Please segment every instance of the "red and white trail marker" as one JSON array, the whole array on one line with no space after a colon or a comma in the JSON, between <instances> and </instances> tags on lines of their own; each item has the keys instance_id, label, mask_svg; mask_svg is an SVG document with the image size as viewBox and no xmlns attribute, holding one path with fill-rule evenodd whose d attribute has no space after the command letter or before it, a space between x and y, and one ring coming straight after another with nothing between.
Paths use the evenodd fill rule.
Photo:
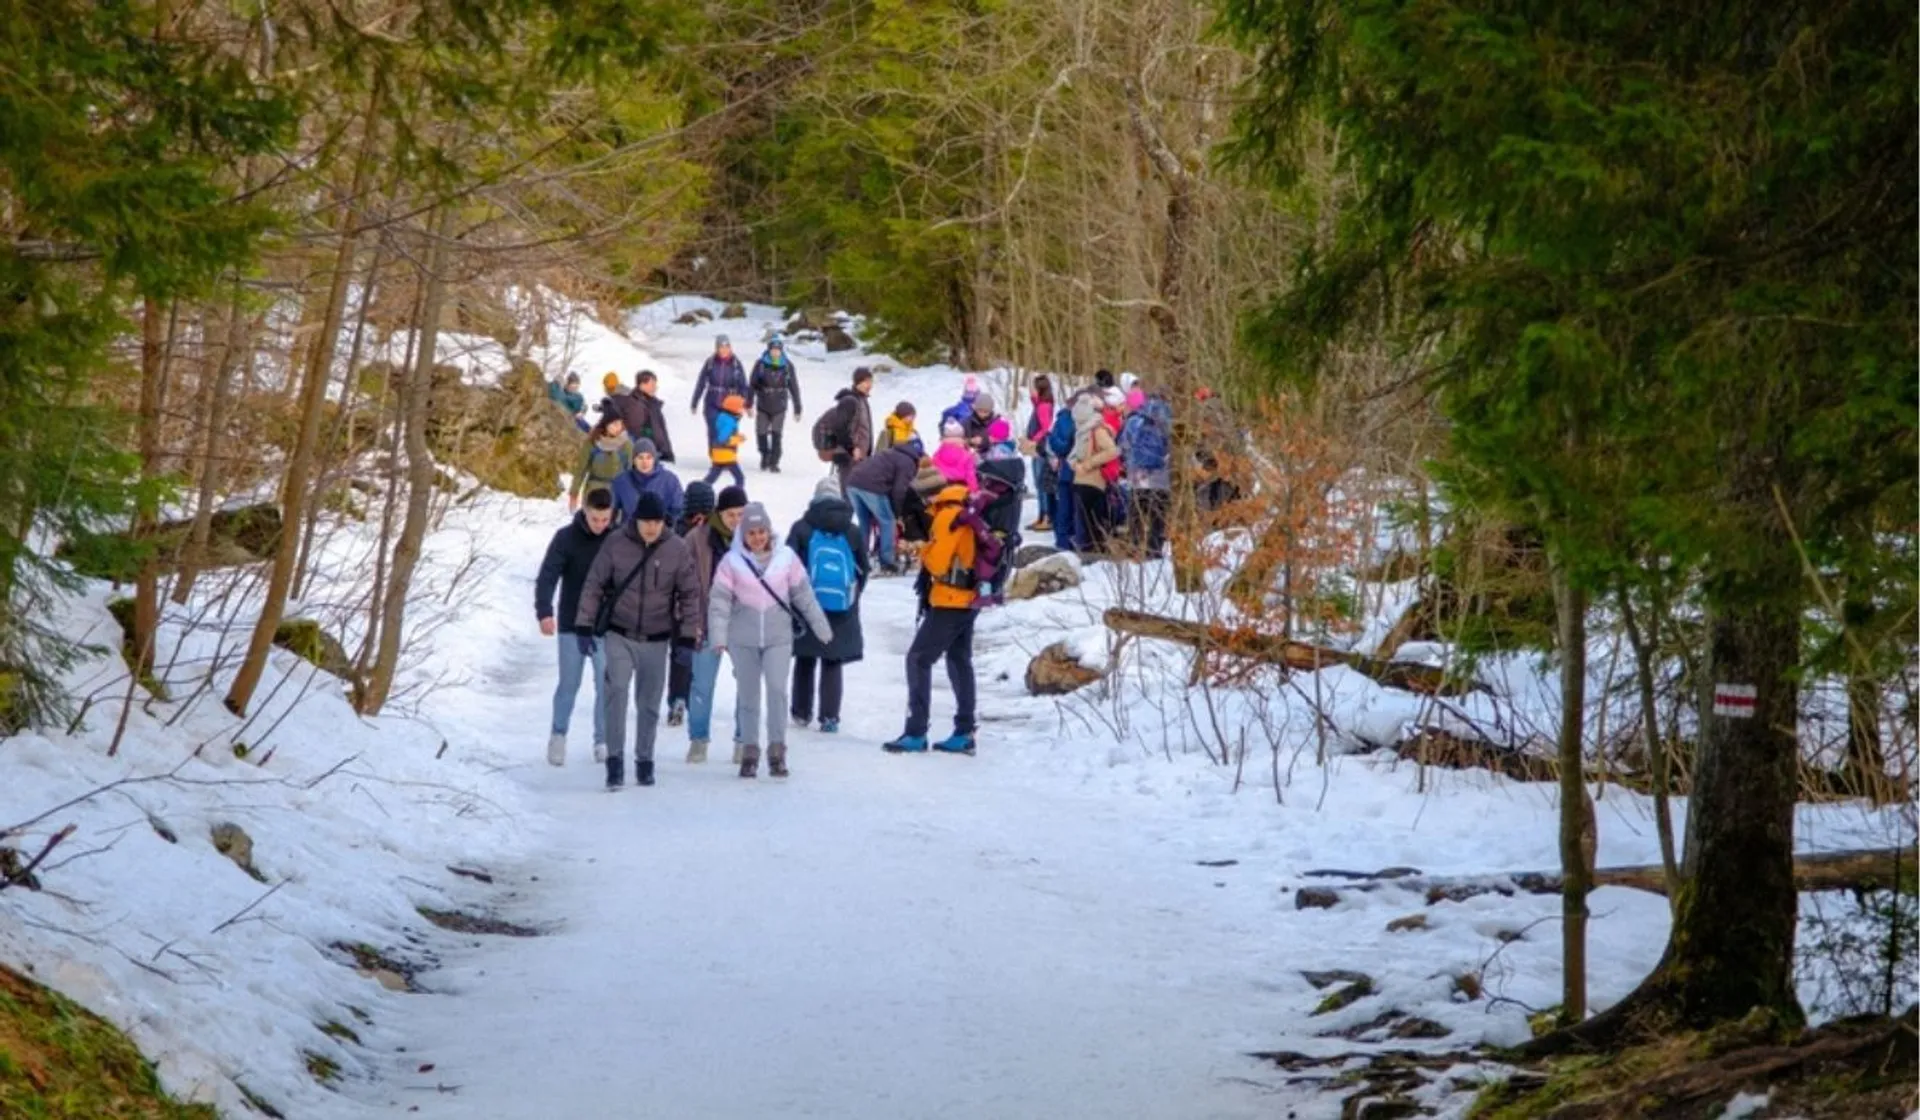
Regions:
<instances>
[{"instance_id":1,"label":"red and white trail marker","mask_svg":"<svg viewBox=\"0 0 1920 1120\"><path fill-rule=\"evenodd\" d=\"M1715 683L1713 695L1713 711L1715 715L1740 719L1752 718L1755 712L1757 691L1755 685L1745 684Z\"/></svg>"}]
</instances>

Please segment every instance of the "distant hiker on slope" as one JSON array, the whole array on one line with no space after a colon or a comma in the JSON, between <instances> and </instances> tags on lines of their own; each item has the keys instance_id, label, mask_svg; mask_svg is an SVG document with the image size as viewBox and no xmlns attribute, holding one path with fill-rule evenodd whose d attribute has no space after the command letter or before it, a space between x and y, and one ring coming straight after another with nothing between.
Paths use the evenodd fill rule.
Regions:
<instances>
[{"instance_id":1,"label":"distant hiker on slope","mask_svg":"<svg viewBox=\"0 0 1920 1120\"><path fill-rule=\"evenodd\" d=\"M922 553L922 569L916 585L920 595L920 623L906 658L909 709L904 734L883 745L891 753L914 753L934 749L950 753L975 753L976 701L972 643L978 587L998 570L999 545L985 525L968 508L969 493L962 484L950 484L936 495L931 506L933 516L929 542ZM944 657L956 705L952 736L929 745L932 665Z\"/></svg>"},{"instance_id":2,"label":"distant hiker on slope","mask_svg":"<svg viewBox=\"0 0 1920 1120\"><path fill-rule=\"evenodd\" d=\"M606 415L601 418L590 432L576 464L568 494L569 511L578 510L582 495L598 491L612 491L616 480L632 466L631 444L625 434L623 422L617 415Z\"/></svg>"},{"instance_id":3,"label":"distant hiker on slope","mask_svg":"<svg viewBox=\"0 0 1920 1120\"><path fill-rule=\"evenodd\" d=\"M743 418L747 404L742 396L735 394L726 397L722 403L722 409L713 425L713 440L709 448L710 469L704 479L710 486L723 475L730 475L734 484L744 488L746 478L739 465L739 447L744 443Z\"/></svg>"},{"instance_id":4,"label":"distant hiker on slope","mask_svg":"<svg viewBox=\"0 0 1920 1120\"><path fill-rule=\"evenodd\" d=\"M749 503L727 556L721 561L713 579L707 630L709 640L731 656L736 684L736 739L741 745L740 778L757 778L763 729L771 777L788 776L785 734L788 674L796 628L806 625L823 644L832 641L832 628L813 595L803 561L779 542L764 506Z\"/></svg>"},{"instance_id":5,"label":"distant hiker on slope","mask_svg":"<svg viewBox=\"0 0 1920 1120\"><path fill-rule=\"evenodd\" d=\"M679 520L684 504L684 493L682 484L674 472L658 462L655 446L650 440L644 438L634 442L630 469L615 478L613 485L614 501L627 521L635 518L638 499L643 494L652 494L659 499L670 523Z\"/></svg>"},{"instance_id":6,"label":"distant hiker on slope","mask_svg":"<svg viewBox=\"0 0 1920 1120\"><path fill-rule=\"evenodd\" d=\"M765 351L756 362L749 379L755 416L755 430L761 470L778 473L783 452L783 431L790 401L795 421L803 415L798 376L793 365L786 355L782 337L776 333L769 341Z\"/></svg>"},{"instance_id":7,"label":"distant hiker on slope","mask_svg":"<svg viewBox=\"0 0 1920 1120\"><path fill-rule=\"evenodd\" d=\"M636 709L634 731L635 785L650 786L655 782L654 749L670 658L691 659L699 634L699 585L691 551L684 541L667 533L667 511L655 494L640 494L632 521L605 541L583 585L576 623L592 629L577 640L584 655L596 638L605 643L604 668L607 703L606 789L619 791L624 779L625 731L629 683Z\"/></svg>"},{"instance_id":8,"label":"distant hiker on slope","mask_svg":"<svg viewBox=\"0 0 1920 1120\"><path fill-rule=\"evenodd\" d=\"M550 399L565 412L582 431L590 430L591 425L585 416L587 407L584 396L580 391L579 375L570 373L563 380L549 381L548 386Z\"/></svg>"},{"instance_id":9,"label":"distant hiker on slope","mask_svg":"<svg viewBox=\"0 0 1920 1120\"><path fill-rule=\"evenodd\" d=\"M699 579L701 638L690 664L687 722L690 742L686 761L691 764L704 764L707 760L714 691L721 659L721 650L706 626L710 613L712 582L718 566L730 549L747 505L746 493L738 487L729 487L719 493L714 515L703 525L690 528L684 536L694 557L696 573ZM733 765L741 763L737 737Z\"/></svg>"},{"instance_id":10,"label":"distant hiker on slope","mask_svg":"<svg viewBox=\"0 0 1920 1120\"><path fill-rule=\"evenodd\" d=\"M535 582L535 613L543 636L558 637L559 678L553 696L547 759L552 766L564 766L569 725L586 664L590 661L593 669L593 755L596 762L604 760L606 752L606 712L602 680L603 652L592 641L592 629L578 626L581 591L615 515L610 491L603 488L588 492L585 509L552 536ZM554 594L557 585L559 592L558 618L556 622ZM589 643L583 648L579 639L584 636Z\"/></svg>"},{"instance_id":11,"label":"distant hiker on slope","mask_svg":"<svg viewBox=\"0 0 1920 1120\"><path fill-rule=\"evenodd\" d=\"M609 396L602 404L603 413L618 414L624 421L629 438L636 442L643 439L653 442L659 462L672 463L675 459L665 416L664 404L657 395L658 378L651 370L641 370L637 377L633 391Z\"/></svg>"},{"instance_id":12,"label":"distant hiker on slope","mask_svg":"<svg viewBox=\"0 0 1920 1120\"><path fill-rule=\"evenodd\" d=\"M750 390L746 373L739 360L733 353L728 336L723 334L716 337L714 354L705 361L694 385L692 410L703 414L706 424L709 447L718 445L717 423L728 396L738 396L745 400Z\"/></svg>"},{"instance_id":13,"label":"distant hiker on slope","mask_svg":"<svg viewBox=\"0 0 1920 1120\"><path fill-rule=\"evenodd\" d=\"M821 459L832 464L836 480L844 493L852 467L873 454L874 430L869 400L874 380L871 370L864 366L854 369L851 386L836 393L834 405L817 420L812 431L813 444Z\"/></svg>"},{"instance_id":14,"label":"distant hiker on slope","mask_svg":"<svg viewBox=\"0 0 1920 1120\"><path fill-rule=\"evenodd\" d=\"M815 713L814 692L817 667L819 686L819 731L830 734L838 732L841 714L844 664L861 660L864 647L859 608L869 574L868 553L853 525L853 508L843 499L833 478L822 479L804 516L791 527L787 546L804 561L813 594L831 626L831 640L820 641L810 632L795 637L790 713L794 725L806 728Z\"/></svg>"}]
</instances>

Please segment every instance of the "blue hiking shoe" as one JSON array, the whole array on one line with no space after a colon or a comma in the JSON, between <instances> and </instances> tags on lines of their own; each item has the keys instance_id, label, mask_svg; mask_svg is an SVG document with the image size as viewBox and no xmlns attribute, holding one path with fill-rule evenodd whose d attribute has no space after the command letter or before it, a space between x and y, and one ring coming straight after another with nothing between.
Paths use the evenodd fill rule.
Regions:
<instances>
[{"instance_id":1,"label":"blue hiking shoe","mask_svg":"<svg viewBox=\"0 0 1920 1120\"><path fill-rule=\"evenodd\" d=\"M972 734L957 733L939 742L932 744L932 749L947 753L974 755L976 751L976 742Z\"/></svg>"},{"instance_id":2,"label":"blue hiking shoe","mask_svg":"<svg viewBox=\"0 0 1920 1120\"><path fill-rule=\"evenodd\" d=\"M927 738L923 735L904 735L896 739L883 744L883 750L892 753L910 753L925 752L930 748Z\"/></svg>"},{"instance_id":3,"label":"blue hiking shoe","mask_svg":"<svg viewBox=\"0 0 1920 1120\"><path fill-rule=\"evenodd\" d=\"M823 718L820 722L819 731L825 734L836 734L839 730L839 720Z\"/></svg>"}]
</instances>

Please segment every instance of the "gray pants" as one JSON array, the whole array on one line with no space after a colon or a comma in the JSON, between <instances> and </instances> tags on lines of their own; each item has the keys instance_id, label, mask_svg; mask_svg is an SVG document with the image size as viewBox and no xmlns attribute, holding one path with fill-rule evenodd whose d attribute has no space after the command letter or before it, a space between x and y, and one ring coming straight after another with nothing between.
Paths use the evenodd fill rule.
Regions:
<instances>
[{"instance_id":1,"label":"gray pants","mask_svg":"<svg viewBox=\"0 0 1920 1120\"><path fill-rule=\"evenodd\" d=\"M788 712L787 684L792 652L791 643L762 648L728 647L736 681L735 740L750 745L784 745ZM766 738L760 738L763 688Z\"/></svg>"},{"instance_id":2,"label":"gray pants","mask_svg":"<svg viewBox=\"0 0 1920 1120\"><path fill-rule=\"evenodd\" d=\"M605 685L608 758L610 762L624 759L629 682L636 707L634 749L633 756L637 762L651 762L669 668L670 643L665 641L643 642L631 640L619 634L610 633L605 636Z\"/></svg>"}]
</instances>

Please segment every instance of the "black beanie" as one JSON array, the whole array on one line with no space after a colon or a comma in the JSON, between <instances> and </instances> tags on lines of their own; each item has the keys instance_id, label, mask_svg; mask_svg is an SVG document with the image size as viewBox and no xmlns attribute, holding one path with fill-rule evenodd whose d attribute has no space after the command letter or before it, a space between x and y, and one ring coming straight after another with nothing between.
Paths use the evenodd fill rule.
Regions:
<instances>
[{"instance_id":1,"label":"black beanie","mask_svg":"<svg viewBox=\"0 0 1920 1120\"><path fill-rule=\"evenodd\" d=\"M710 484L700 480L694 480L685 487L683 514L689 517L701 515L713 512L715 507L715 493Z\"/></svg>"},{"instance_id":2,"label":"black beanie","mask_svg":"<svg viewBox=\"0 0 1920 1120\"><path fill-rule=\"evenodd\" d=\"M717 512L724 512L728 510L745 507L749 502L744 488L736 485L730 485L719 492L715 508Z\"/></svg>"},{"instance_id":3,"label":"black beanie","mask_svg":"<svg viewBox=\"0 0 1920 1120\"><path fill-rule=\"evenodd\" d=\"M664 502L655 492L644 491L638 496L634 516L635 521L665 521L666 509Z\"/></svg>"}]
</instances>

